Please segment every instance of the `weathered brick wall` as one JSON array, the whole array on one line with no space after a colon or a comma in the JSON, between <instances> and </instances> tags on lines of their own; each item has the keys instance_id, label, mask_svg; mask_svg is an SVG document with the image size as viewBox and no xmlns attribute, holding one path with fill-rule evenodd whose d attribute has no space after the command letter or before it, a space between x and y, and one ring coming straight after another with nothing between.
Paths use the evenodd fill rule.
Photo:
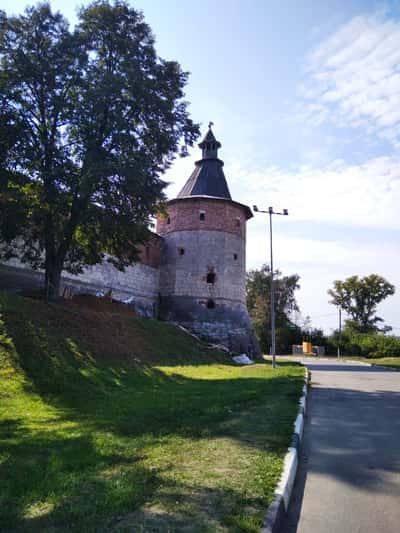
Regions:
<instances>
[{"instance_id":1,"label":"weathered brick wall","mask_svg":"<svg viewBox=\"0 0 400 533\"><path fill-rule=\"evenodd\" d=\"M163 236L175 231L204 230L221 231L233 234L245 239L246 233L246 211L244 207L228 200L196 197L173 200L167 205L167 216L157 217L157 233Z\"/></svg>"},{"instance_id":2,"label":"weathered brick wall","mask_svg":"<svg viewBox=\"0 0 400 533\"><path fill-rule=\"evenodd\" d=\"M223 300L245 304L245 242L241 237L228 232L203 230L193 231L184 230L166 234L164 239L160 278L160 289L161 295L192 296L203 302L198 305L205 305L206 300L211 298L218 302ZM214 283L207 283L207 274L212 271L215 275Z\"/></svg>"}]
</instances>

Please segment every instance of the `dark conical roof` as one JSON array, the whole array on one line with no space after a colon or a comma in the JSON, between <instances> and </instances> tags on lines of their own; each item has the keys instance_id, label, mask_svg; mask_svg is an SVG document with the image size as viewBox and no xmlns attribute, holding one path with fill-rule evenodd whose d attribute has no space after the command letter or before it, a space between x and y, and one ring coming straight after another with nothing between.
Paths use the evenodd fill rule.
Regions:
<instances>
[{"instance_id":1,"label":"dark conical roof","mask_svg":"<svg viewBox=\"0 0 400 533\"><path fill-rule=\"evenodd\" d=\"M202 159L195 163L196 167L177 197L180 198L190 196L208 196L232 200L223 170L223 162L218 157L218 150L221 146L220 142L216 140L211 128L212 123L210 123L209 128L202 142L198 145L202 150Z\"/></svg>"},{"instance_id":2,"label":"dark conical roof","mask_svg":"<svg viewBox=\"0 0 400 533\"><path fill-rule=\"evenodd\" d=\"M231 199L231 197L223 170L222 165L223 165L222 161L215 159L202 160L196 162L196 167L183 188L178 195L178 198L187 196L200 195Z\"/></svg>"}]
</instances>

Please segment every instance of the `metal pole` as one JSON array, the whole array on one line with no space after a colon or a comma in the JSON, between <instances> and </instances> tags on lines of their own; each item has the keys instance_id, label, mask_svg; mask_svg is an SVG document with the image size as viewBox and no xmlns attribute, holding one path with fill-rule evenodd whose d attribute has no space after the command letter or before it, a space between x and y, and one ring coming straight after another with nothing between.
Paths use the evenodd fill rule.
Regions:
<instances>
[{"instance_id":1,"label":"metal pole","mask_svg":"<svg viewBox=\"0 0 400 533\"><path fill-rule=\"evenodd\" d=\"M265 213L269 213L270 223L270 266L271 298L271 345L270 350L272 357L272 367L275 368L276 366L276 340L275 317L275 304L274 281L273 253L272 225L272 214L287 216L289 214L287 209L285 209L281 212L274 212L273 207L269 206L268 211L260 210L255 204L253 208L255 212Z\"/></svg>"},{"instance_id":2,"label":"metal pole","mask_svg":"<svg viewBox=\"0 0 400 533\"><path fill-rule=\"evenodd\" d=\"M341 341L342 321L341 323L341 307L339 307L339 336L338 345L337 356L340 357L341 355L340 351Z\"/></svg>"},{"instance_id":3,"label":"metal pole","mask_svg":"<svg viewBox=\"0 0 400 533\"><path fill-rule=\"evenodd\" d=\"M270 267L271 289L271 335L272 367L275 368L276 366L276 344L275 321L275 305L274 282L273 255L272 230L272 220L273 208L269 206L270 230Z\"/></svg>"}]
</instances>

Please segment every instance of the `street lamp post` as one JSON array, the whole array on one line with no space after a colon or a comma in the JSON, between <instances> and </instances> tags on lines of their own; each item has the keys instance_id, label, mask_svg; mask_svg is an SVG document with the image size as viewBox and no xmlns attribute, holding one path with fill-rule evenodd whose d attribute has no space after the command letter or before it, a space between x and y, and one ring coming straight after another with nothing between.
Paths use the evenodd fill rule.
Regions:
<instances>
[{"instance_id":1,"label":"street lamp post","mask_svg":"<svg viewBox=\"0 0 400 533\"><path fill-rule=\"evenodd\" d=\"M340 305L338 309L339 311L339 335L337 352L337 356L340 357L341 355L341 344L342 328L341 309Z\"/></svg>"},{"instance_id":2,"label":"street lamp post","mask_svg":"<svg viewBox=\"0 0 400 533\"><path fill-rule=\"evenodd\" d=\"M252 209L256 212L269 214L270 240L270 274L271 296L271 344L272 366L274 369L276 366L276 339L275 316L275 300L274 279L273 256L273 249L272 226L272 215L281 215L288 216L288 210L284 208L282 212L277 212L273 210L273 207L269 207L268 210L269 211L259 210L255 204Z\"/></svg>"}]
</instances>

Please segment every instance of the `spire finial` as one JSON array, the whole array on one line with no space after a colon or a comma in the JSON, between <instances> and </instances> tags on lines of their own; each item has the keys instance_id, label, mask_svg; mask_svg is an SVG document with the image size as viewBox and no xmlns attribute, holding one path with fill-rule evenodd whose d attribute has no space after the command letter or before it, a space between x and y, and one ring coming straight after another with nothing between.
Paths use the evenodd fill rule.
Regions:
<instances>
[{"instance_id":1,"label":"spire finial","mask_svg":"<svg viewBox=\"0 0 400 533\"><path fill-rule=\"evenodd\" d=\"M208 125L208 130L202 142L198 145L202 150L202 154L203 158L218 158L218 150L221 146L221 142L217 141L211 128L214 124L211 120Z\"/></svg>"}]
</instances>

